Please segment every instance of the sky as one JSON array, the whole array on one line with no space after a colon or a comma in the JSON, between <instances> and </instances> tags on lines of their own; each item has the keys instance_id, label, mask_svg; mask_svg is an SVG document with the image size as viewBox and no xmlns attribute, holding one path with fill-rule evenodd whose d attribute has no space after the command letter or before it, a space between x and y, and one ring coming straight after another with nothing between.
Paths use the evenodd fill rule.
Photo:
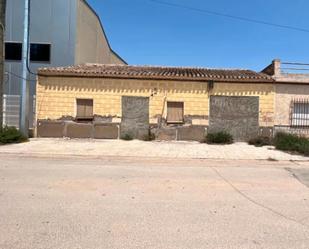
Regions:
<instances>
[{"instance_id":1,"label":"sky","mask_svg":"<svg viewBox=\"0 0 309 249\"><path fill-rule=\"evenodd\" d=\"M150 0L88 0L89 4L94 8L100 17L112 48L131 65L193 66L198 67L223 68L245 68L260 71L277 58L283 61L309 63L309 31L305 32L258 24L210 14L199 11L195 11L190 8L212 11L224 14L259 20L266 22L297 27L309 30L309 0L188 0L159 0L167 3L183 5L189 7L188 9L170 6L154 2Z\"/></svg>"}]
</instances>

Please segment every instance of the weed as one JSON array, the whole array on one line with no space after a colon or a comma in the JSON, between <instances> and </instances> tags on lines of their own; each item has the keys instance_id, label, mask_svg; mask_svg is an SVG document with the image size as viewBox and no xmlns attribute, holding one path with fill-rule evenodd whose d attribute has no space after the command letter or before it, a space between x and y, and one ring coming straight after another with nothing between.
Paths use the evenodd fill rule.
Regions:
<instances>
[{"instance_id":1,"label":"weed","mask_svg":"<svg viewBox=\"0 0 309 249\"><path fill-rule=\"evenodd\" d=\"M209 144L232 144L233 142L233 136L227 132L225 131L221 131L223 132L212 133L208 133L206 137L204 142L208 143Z\"/></svg>"},{"instance_id":2,"label":"weed","mask_svg":"<svg viewBox=\"0 0 309 249\"><path fill-rule=\"evenodd\" d=\"M144 141L151 141L155 140L156 136L155 138L155 134L150 131L149 132L148 134L143 136L142 139Z\"/></svg>"},{"instance_id":3,"label":"weed","mask_svg":"<svg viewBox=\"0 0 309 249\"><path fill-rule=\"evenodd\" d=\"M265 146L272 145L272 139L270 137L264 136L259 136L254 138L253 138L249 140L248 144L251 145L255 145L253 146L260 147Z\"/></svg>"},{"instance_id":4,"label":"weed","mask_svg":"<svg viewBox=\"0 0 309 249\"><path fill-rule=\"evenodd\" d=\"M274 139L274 146L279 150L293 152L297 152L304 155L309 156L309 139L294 134L290 134L281 132L277 133Z\"/></svg>"},{"instance_id":5,"label":"weed","mask_svg":"<svg viewBox=\"0 0 309 249\"><path fill-rule=\"evenodd\" d=\"M0 144L4 144L17 143L26 142L27 140L27 139L19 130L14 127L10 127L6 126L2 128L0 128Z\"/></svg>"},{"instance_id":6,"label":"weed","mask_svg":"<svg viewBox=\"0 0 309 249\"><path fill-rule=\"evenodd\" d=\"M134 139L132 134L129 134L128 133L124 134L121 138L121 139L126 141L130 141Z\"/></svg>"}]
</instances>

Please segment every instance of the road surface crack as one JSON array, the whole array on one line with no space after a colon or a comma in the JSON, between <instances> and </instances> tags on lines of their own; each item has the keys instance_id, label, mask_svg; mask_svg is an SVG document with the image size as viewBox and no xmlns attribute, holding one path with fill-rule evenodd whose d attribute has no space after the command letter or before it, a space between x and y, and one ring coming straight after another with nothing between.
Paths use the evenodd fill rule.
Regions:
<instances>
[{"instance_id":1,"label":"road surface crack","mask_svg":"<svg viewBox=\"0 0 309 249\"><path fill-rule=\"evenodd\" d=\"M240 195L247 200L255 205L260 207L280 217L284 219L292 222L302 226L308 229L309 227L309 226L293 218L287 216L263 204L258 202L247 195L240 190L231 182L222 175L216 168L212 167L210 167L220 178Z\"/></svg>"}]
</instances>

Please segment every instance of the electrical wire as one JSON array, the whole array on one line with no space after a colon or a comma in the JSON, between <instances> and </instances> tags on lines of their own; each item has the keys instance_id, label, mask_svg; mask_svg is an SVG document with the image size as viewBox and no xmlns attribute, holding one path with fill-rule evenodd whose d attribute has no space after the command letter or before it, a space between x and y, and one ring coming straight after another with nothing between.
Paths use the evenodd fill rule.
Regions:
<instances>
[{"instance_id":1,"label":"electrical wire","mask_svg":"<svg viewBox=\"0 0 309 249\"><path fill-rule=\"evenodd\" d=\"M309 33L309 29L301 28L293 26L286 25L268 22L256 19L254 19L233 15L227 14L210 10L193 7L179 4L166 2L158 0L149 0L150 2L163 5L172 7L177 8L185 9L210 15L220 16L222 17L234 19L246 22L270 26L278 28L287 29L296 31Z\"/></svg>"},{"instance_id":2,"label":"electrical wire","mask_svg":"<svg viewBox=\"0 0 309 249\"><path fill-rule=\"evenodd\" d=\"M29 56L30 40L30 25L31 17L30 19L31 11L31 0L29 0L28 3L28 28L27 26L28 30L27 45L27 57L26 64L27 70L30 74L38 76L37 75L37 73L32 72L29 64Z\"/></svg>"},{"instance_id":3,"label":"electrical wire","mask_svg":"<svg viewBox=\"0 0 309 249\"><path fill-rule=\"evenodd\" d=\"M30 82L36 82L36 80L33 80L25 78L19 75L7 70L5 70L5 73L9 74L17 78L26 80Z\"/></svg>"}]
</instances>

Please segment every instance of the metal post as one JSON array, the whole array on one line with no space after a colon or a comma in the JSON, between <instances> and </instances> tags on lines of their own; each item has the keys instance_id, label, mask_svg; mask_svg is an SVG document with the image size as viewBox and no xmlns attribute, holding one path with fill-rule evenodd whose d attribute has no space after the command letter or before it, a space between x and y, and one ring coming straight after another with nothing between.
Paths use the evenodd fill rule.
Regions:
<instances>
[{"instance_id":1,"label":"metal post","mask_svg":"<svg viewBox=\"0 0 309 249\"><path fill-rule=\"evenodd\" d=\"M5 26L5 20L6 4L6 0L0 0L0 130L3 124L3 99L4 81L4 46Z\"/></svg>"},{"instance_id":2,"label":"metal post","mask_svg":"<svg viewBox=\"0 0 309 249\"><path fill-rule=\"evenodd\" d=\"M28 24L29 18L29 0L25 0L24 24L24 37L23 41L22 58L22 83L20 101L20 123L19 127L24 136L28 137L29 133L29 83L27 80L28 75L27 68L27 61L29 57L28 55L29 37L28 33L29 31L29 22Z\"/></svg>"}]
</instances>

